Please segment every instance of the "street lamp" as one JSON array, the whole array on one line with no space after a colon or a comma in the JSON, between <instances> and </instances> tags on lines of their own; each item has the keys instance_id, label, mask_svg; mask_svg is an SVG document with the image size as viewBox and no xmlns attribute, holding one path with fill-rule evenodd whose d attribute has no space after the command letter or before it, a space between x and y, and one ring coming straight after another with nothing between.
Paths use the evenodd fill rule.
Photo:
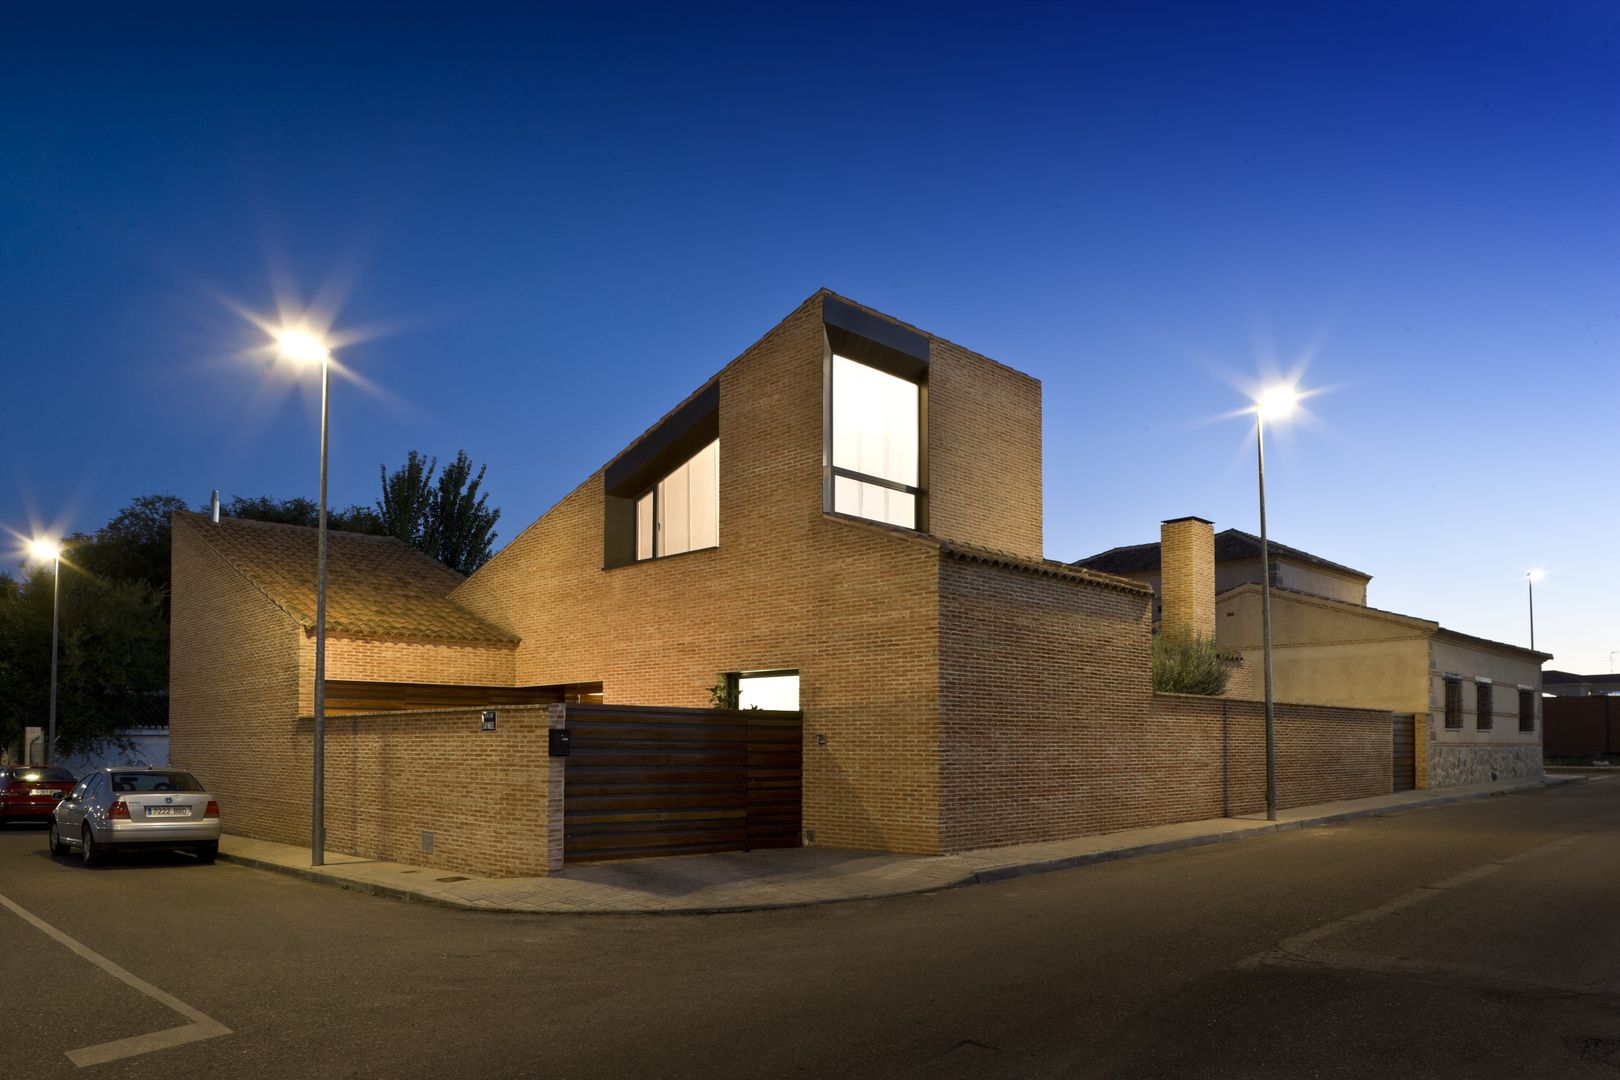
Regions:
<instances>
[{"instance_id":1,"label":"street lamp","mask_svg":"<svg viewBox=\"0 0 1620 1080\"><path fill-rule=\"evenodd\" d=\"M285 327L274 332L277 350L284 357L300 367L319 361L321 372L321 409L317 543L316 641L314 667L314 698L312 792L311 866L324 865L324 682L326 629L327 559L328 422L331 351L319 336L302 327Z\"/></svg>"},{"instance_id":2,"label":"street lamp","mask_svg":"<svg viewBox=\"0 0 1620 1080\"><path fill-rule=\"evenodd\" d=\"M1535 646L1534 621L1533 584L1545 577L1545 571L1540 568L1534 568L1526 572L1525 576L1527 588L1529 623L1529 647L1533 651Z\"/></svg>"},{"instance_id":3,"label":"street lamp","mask_svg":"<svg viewBox=\"0 0 1620 1080\"><path fill-rule=\"evenodd\" d=\"M54 764L56 739L60 586L60 572L62 548L59 542L49 538L34 538L29 543L30 555L39 562L50 561L53 565L53 612L51 650L51 678L49 700L49 713L44 765Z\"/></svg>"},{"instance_id":4,"label":"street lamp","mask_svg":"<svg viewBox=\"0 0 1620 1080\"><path fill-rule=\"evenodd\" d=\"M1277 812L1275 734L1275 705L1273 693L1273 668L1268 534L1266 520L1264 465L1264 429L1266 422L1282 420L1292 413L1299 399L1298 391L1291 385L1277 385L1264 390L1255 401L1262 582L1262 608L1267 820L1276 821Z\"/></svg>"}]
</instances>

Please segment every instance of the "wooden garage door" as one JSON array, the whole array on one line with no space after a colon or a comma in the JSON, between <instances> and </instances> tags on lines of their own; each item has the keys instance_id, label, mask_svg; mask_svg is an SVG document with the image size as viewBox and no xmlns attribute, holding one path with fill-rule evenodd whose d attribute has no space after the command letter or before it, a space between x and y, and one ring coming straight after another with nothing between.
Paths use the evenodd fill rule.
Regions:
<instances>
[{"instance_id":1,"label":"wooden garage door","mask_svg":"<svg viewBox=\"0 0 1620 1080\"><path fill-rule=\"evenodd\" d=\"M796 846L800 844L802 779L802 718L797 712L672 709L569 704L565 711L570 743L564 778L564 854L572 862Z\"/></svg>"},{"instance_id":2,"label":"wooden garage door","mask_svg":"<svg viewBox=\"0 0 1620 1080\"><path fill-rule=\"evenodd\" d=\"M1397 792L1415 789L1415 716L1408 714L1394 714L1392 718L1392 790Z\"/></svg>"}]
</instances>

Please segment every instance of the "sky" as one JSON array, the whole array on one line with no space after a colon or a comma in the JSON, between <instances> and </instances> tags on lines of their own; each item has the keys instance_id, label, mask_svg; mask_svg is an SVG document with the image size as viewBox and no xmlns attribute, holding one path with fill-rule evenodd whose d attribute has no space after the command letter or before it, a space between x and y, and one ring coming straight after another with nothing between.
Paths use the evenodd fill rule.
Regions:
<instances>
[{"instance_id":1,"label":"sky","mask_svg":"<svg viewBox=\"0 0 1620 1080\"><path fill-rule=\"evenodd\" d=\"M259 321L306 309L331 318L346 376L333 383L331 502L366 504L409 449L483 463L505 542L821 286L1032 374L1043 382L1045 553L1066 560L1156 538L1159 520L1191 514L1257 531L1251 388L1281 375L1314 392L1298 420L1267 432L1267 509L1272 538L1373 574L1368 602L1486 638L1527 643L1527 569L1546 569L1535 591L1536 643L1560 670L1607 672L1620 657L1620 500L1614 495L1620 449L1620 7L1611 3L999 4L289 6L9 4L0 21L0 526L91 532L138 494L314 496L319 398L269 362Z\"/></svg>"}]
</instances>

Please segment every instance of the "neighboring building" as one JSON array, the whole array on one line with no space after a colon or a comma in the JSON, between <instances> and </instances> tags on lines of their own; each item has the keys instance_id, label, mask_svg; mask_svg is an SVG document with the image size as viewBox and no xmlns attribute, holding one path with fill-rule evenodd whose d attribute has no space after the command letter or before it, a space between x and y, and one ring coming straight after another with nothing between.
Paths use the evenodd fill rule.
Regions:
<instances>
[{"instance_id":1,"label":"neighboring building","mask_svg":"<svg viewBox=\"0 0 1620 1080\"><path fill-rule=\"evenodd\" d=\"M1252 811L1260 801L1259 711L1251 703L1153 695L1149 677L1151 590L1136 582L1042 557L1041 385L1026 374L823 291L819 291L464 580L392 540L332 534L328 698L346 716L328 727L328 835L335 850L499 873L545 873L561 865L560 759L545 760L545 702L606 700L615 706L706 707L717 684L736 688L742 705L802 711L802 837L818 845L933 854ZM172 756L225 796L232 829L291 843L307 839L312 664L314 532L177 514L174 540ZM1387 792L1392 784L1388 712L1296 709L1281 786L1283 806ZM515 808L516 822L466 814L463 788L414 783L426 763L453 762L488 804ZM487 736L465 708L499 700L515 706Z\"/></svg>"},{"instance_id":2,"label":"neighboring building","mask_svg":"<svg viewBox=\"0 0 1620 1080\"><path fill-rule=\"evenodd\" d=\"M1544 694L1559 697L1613 696L1620 695L1620 674L1580 675L1562 671L1548 670L1542 673L1542 689Z\"/></svg>"},{"instance_id":3,"label":"neighboring building","mask_svg":"<svg viewBox=\"0 0 1620 1080\"><path fill-rule=\"evenodd\" d=\"M1551 655L1460 633L1428 620L1369 607L1364 603L1369 575L1299 550L1272 543L1273 696L1278 701L1382 709L1415 717L1413 755L1417 786L1439 787L1541 773L1541 666ZM1240 652L1255 675L1252 694L1262 694L1261 578L1257 538L1234 529L1212 536L1212 523L1197 517L1164 522L1160 543L1117 548L1077 562L1075 566L1118 574L1148 584L1163 594L1166 623L1178 620L1174 580L1215 581L1213 591L1199 586L1213 605L1212 617L1200 618L1197 630L1213 634L1221 648ZM1208 569L1207 548L1214 548L1213 573Z\"/></svg>"}]
</instances>

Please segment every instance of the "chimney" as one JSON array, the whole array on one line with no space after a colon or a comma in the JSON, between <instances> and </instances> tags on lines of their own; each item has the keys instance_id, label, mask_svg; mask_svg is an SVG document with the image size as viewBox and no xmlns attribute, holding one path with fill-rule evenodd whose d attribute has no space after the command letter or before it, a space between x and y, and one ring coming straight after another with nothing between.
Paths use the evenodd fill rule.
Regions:
<instances>
[{"instance_id":1,"label":"chimney","mask_svg":"<svg viewBox=\"0 0 1620 1080\"><path fill-rule=\"evenodd\" d=\"M1215 583L1213 523L1202 518L1189 516L1161 522L1161 631L1182 630L1201 637L1215 637Z\"/></svg>"},{"instance_id":2,"label":"chimney","mask_svg":"<svg viewBox=\"0 0 1620 1080\"><path fill-rule=\"evenodd\" d=\"M218 489L213 489L211 496L210 510L213 524L218 525L220 521L221 510L219 493Z\"/></svg>"}]
</instances>

